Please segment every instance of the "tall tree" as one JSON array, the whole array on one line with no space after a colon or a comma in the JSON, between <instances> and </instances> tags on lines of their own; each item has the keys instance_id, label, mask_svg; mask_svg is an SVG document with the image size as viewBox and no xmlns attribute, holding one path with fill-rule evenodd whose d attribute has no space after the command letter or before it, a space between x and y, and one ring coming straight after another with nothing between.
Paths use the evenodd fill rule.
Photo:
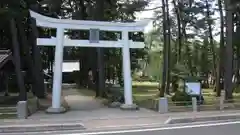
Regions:
<instances>
[{"instance_id":1,"label":"tall tree","mask_svg":"<svg viewBox=\"0 0 240 135\"><path fill-rule=\"evenodd\" d=\"M215 49L213 36L212 27L212 22L213 22L211 18L210 4L209 4L208 0L205 0L206 7L207 11L206 12L206 16L208 27L208 33L210 46L212 55L212 63L213 67L212 70L214 78L216 79L216 64Z\"/></svg>"},{"instance_id":2,"label":"tall tree","mask_svg":"<svg viewBox=\"0 0 240 135\"><path fill-rule=\"evenodd\" d=\"M168 94L169 96L170 92L169 90L170 86L170 81L171 77L170 75L171 69L170 64L171 66L170 62L171 64L170 60L171 62L171 34L170 23L170 19L169 15L170 17L169 10L169 4L168 0L165 0L166 8L166 46L167 50L166 54L167 52L166 59L166 71L167 69L166 78L166 86L165 90L166 94Z\"/></svg>"},{"instance_id":3,"label":"tall tree","mask_svg":"<svg viewBox=\"0 0 240 135\"><path fill-rule=\"evenodd\" d=\"M220 46L218 56L217 68L216 79L216 90L217 94L216 94L219 98L221 95L221 84L222 82L223 84L223 79L221 83L221 81L221 80L223 76L223 65L224 49L224 20L223 11L222 0L218 0L218 5L220 17Z\"/></svg>"},{"instance_id":4,"label":"tall tree","mask_svg":"<svg viewBox=\"0 0 240 135\"><path fill-rule=\"evenodd\" d=\"M105 75L104 70L105 72L104 65L105 67L104 60L104 48L97 48L97 64L98 68L97 77L98 77L96 82L97 82L98 86L95 87L99 87L97 89L96 96L99 97L97 96L103 97L103 92L105 88ZM103 0L96 0L96 6L95 13L93 19L99 21L103 21L104 19L104 5L105 1Z\"/></svg>"},{"instance_id":5,"label":"tall tree","mask_svg":"<svg viewBox=\"0 0 240 135\"><path fill-rule=\"evenodd\" d=\"M233 73L233 43L232 39L233 27L233 9L231 3L231 1L227 0L224 1L226 12L226 57L227 55L225 62L225 79L224 77L225 87L226 97L224 97L228 100L231 100L233 97L232 93L233 91L233 85L232 81Z\"/></svg>"},{"instance_id":6,"label":"tall tree","mask_svg":"<svg viewBox=\"0 0 240 135\"><path fill-rule=\"evenodd\" d=\"M172 2L174 7L174 11L176 15L177 19L177 26L178 32L177 37L178 47L177 62L180 62L181 58L181 52L182 44L182 40L181 25L181 18L180 20L181 17L180 10L176 3L176 0L173 0Z\"/></svg>"},{"instance_id":7,"label":"tall tree","mask_svg":"<svg viewBox=\"0 0 240 135\"><path fill-rule=\"evenodd\" d=\"M163 50L163 68L162 79L160 85L161 83L160 93L160 97L164 97L164 94L166 89L167 69L168 71L167 67L168 63L167 64L168 51L167 36L167 24L166 5L165 0L162 0L162 5L163 21L162 25L163 29L163 45L164 43Z\"/></svg>"}]
</instances>

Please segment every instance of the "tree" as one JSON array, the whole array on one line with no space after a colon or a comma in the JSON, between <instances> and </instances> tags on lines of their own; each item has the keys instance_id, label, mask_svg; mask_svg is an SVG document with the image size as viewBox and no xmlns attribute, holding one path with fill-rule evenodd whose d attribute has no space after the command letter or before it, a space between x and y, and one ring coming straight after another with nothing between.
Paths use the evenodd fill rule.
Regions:
<instances>
[{"instance_id":1,"label":"tree","mask_svg":"<svg viewBox=\"0 0 240 135\"><path fill-rule=\"evenodd\" d=\"M217 92L216 96L220 97L221 95L221 80L223 76L223 65L224 49L224 19L222 5L222 1L220 0L218 0L218 4L220 16L220 28L221 26L220 31L220 46L218 56L217 72L216 75L216 92Z\"/></svg>"},{"instance_id":2,"label":"tree","mask_svg":"<svg viewBox=\"0 0 240 135\"><path fill-rule=\"evenodd\" d=\"M225 76L224 80L225 84L226 99L227 99L231 100L233 97L232 93L233 91L233 85L232 81L233 71L233 44L232 40L233 24L233 12L231 6L231 2L227 0L225 0L224 3L225 3L226 15L226 56L228 56L225 60Z\"/></svg>"}]
</instances>

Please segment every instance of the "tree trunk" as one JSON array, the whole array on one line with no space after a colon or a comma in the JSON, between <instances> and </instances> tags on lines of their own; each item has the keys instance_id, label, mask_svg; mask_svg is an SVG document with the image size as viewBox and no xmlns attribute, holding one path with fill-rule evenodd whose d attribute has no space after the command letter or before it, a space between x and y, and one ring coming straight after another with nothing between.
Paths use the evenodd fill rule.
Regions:
<instances>
[{"instance_id":1,"label":"tree trunk","mask_svg":"<svg viewBox=\"0 0 240 135\"><path fill-rule=\"evenodd\" d=\"M33 67L33 63L30 52L29 48L30 48L29 44L27 40L26 33L24 32L24 28L21 22L22 21L17 19L17 26L19 34L21 41L21 46L24 53L24 59L26 60L28 69L28 75L30 75L30 77L28 79L32 85L32 93L36 96L37 96L36 93L37 93L36 91L38 86L37 85L37 81L38 81L35 75L35 73Z\"/></svg>"},{"instance_id":2,"label":"tree trunk","mask_svg":"<svg viewBox=\"0 0 240 135\"><path fill-rule=\"evenodd\" d=\"M95 56L93 52L94 50L96 48L85 48L83 47L79 49L80 54L79 57L80 69L80 73L78 77L81 79L77 79L78 83L84 87L87 87L88 83L88 72L92 67L91 63L90 65L91 60L94 64L94 58L90 55L94 55ZM85 7L84 1L78 1L79 3L76 2L75 4L77 4L74 14L72 17L75 20L86 20L87 16L86 5ZM74 38L83 39L84 37L84 33L80 31L74 31L73 35L77 37ZM93 51L91 50L93 49ZM92 70L94 70L93 68Z\"/></svg>"},{"instance_id":3,"label":"tree trunk","mask_svg":"<svg viewBox=\"0 0 240 135\"><path fill-rule=\"evenodd\" d=\"M96 94L96 98L98 96L103 97L105 88L105 75L104 71L105 73L104 64L104 48L97 48L97 65L98 69L97 73L98 78L96 78L96 81L98 85L97 88L97 92L98 90L99 94ZM104 0L96 0L96 7L94 16L94 20L101 21L105 20L104 19Z\"/></svg>"},{"instance_id":4,"label":"tree trunk","mask_svg":"<svg viewBox=\"0 0 240 135\"><path fill-rule=\"evenodd\" d=\"M23 75L21 71L21 64L20 49L18 41L18 36L17 34L18 32L16 28L16 24L14 19L11 19L10 23L10 27L12 38L13 49L14 61L15 69L17 80L18 86L20 91L19 92L19 100L22 101L26 101L27 99L27 93L25 87L24 79Z\"/></svg>"},{"instance_id":5,"label":"tree trunk","mask_svg":"<svg viewBox=\"0 0 240 135\"><path fill-rule=\"evenodd\" d=\"M179 9L176 4L176 0L173 0L174 10L177 17L177 21L178 31L178 56L177 54L178 58L177 56L177 62L180 62L181 58L181 55L182 41L181 26L180 12Z\"/></svg>"},{"instance_id":6,"label":"tree trunk","mask_svg":"<svg viewBox=\"0 0 240 135\"><path fill-rule=\"evenodd\" d=\"M167 20L166 27L166 36L167 34L166 41L167 45L166 49L167 47L166 63L166 71L167 69L166 73L167 71L166 76L166 86L165 90L166 94L168 94L169 96L170 92L169 90L170 86L170 78L171 80L170 71L171 73L170 66L171 61L170 63L171 58L170 60L171 52L171 33L170 26L169 11L169 7L168 0L166 0L166 22Z\"/></svg>"},{"instance_id":7,"label":"tree trunk","mask_svg":"<svg viewBox=\"0 0 240 135\"><path fill-rule=\"evenodd\" d=\"M230 2L229 0L225 0L224 3L225 3L226 15L226 55L224 56L227 56L225 62L227 62L223 65L225 65L225 77L224 81L225 83L225 87L226 97L224 97L228 100L231 100L233 97L232 93L233 91L232 74L233 76L233 45L232 40L233 22L233 15L231 7Z\"/></svg>"},{"instance_id":8,"label":"tree trunk","mask_svg":"<svg viewBox=\"0 0 240 135\"><path fill-rule=\"evenodd\" d=\"M163 62L163 66L162 81L160 91L160 97L164 97L165 89L166 85L166 81L167 65L167 44L166 40L167 42L166 26L167 21L166 18L166 12L165 7L166 9L165 0L162 0L162 4L163 20L163 31L164 41L163 56L164 54L163 59L164 59Z\"/></svg>"},{"instance_id":9,"label":"tree trunk","mask_svg":"<svg viewBox=\"0 0 240 135\"><path fill-rule=\"evenodd\" d=\"M210 20L211 16L210 17L210 12L208 0L204 1L206 2L207 14L206 12L208 26L208 30L210 42L210 45L212 54L213 66L213 70L212 68L214 80L216 79L216 59L215 54L214 41L212 33L212 28Z\"/></svg>"},{"instance_id":10,"label":"tree trunk","mask_svg":"<svg viewBox=\"0 0 240 135\"><path fill-rule=\"evenodd\" d=\"M30 19L30 24L32 31L30 35L29 34L32 47L32 52L33 62L34 66L33 64L34 73L36 74L34 74L36 78L34 78L38 81L36 81L37 85L36 94L38 98L45 98L46 94L45 93L44 82L44 78L42 66L42 60L40 52L40 48L38 47L37 46L36 42L38 35L38 31L36 26L36 22L35 19L31 18Z\"/></svg>"},{"instance_id":11,"label":"tree trunk","mask_svg":"<svg viewBox=\"0 0 240 135\"><path fill-rule=\"evenodd\" d=\"M223 84L224 81L223 80L221 81L223 74L222 76L223 71L222 71L223 69L222 65L223 66L222 62L223 64L224 48L224 20L222 8L222 1L220 0L218 0L218 4L220 16L220 45L219 54L218 52L219 58L217 67L216 80L216 96L219 97L221 96L221 92L222 88L221 87L221 83Z\"/></svg>"}]
</instances>

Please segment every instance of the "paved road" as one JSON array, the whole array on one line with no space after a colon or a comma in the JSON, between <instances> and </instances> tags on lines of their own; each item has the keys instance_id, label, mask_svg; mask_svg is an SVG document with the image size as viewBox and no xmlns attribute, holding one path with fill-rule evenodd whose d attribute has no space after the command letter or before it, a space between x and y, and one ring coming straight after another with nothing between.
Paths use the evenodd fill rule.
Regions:
<instances>
[{"instance_id":1,"label":"paved road","mask_svg":"<svg viewBox=\"0 0 240 135\"><path fill-rule=\"evenodd\" d=\"M225 122L219 123L221 122L205 123L201 123L197 124L197 123L193 124L177 125L171 125L155 127L153 127L131 128L119 130L110 130L88 131L82 131L84 130L76 131L68 131L50 132L52 131L29 133L5 133L4 135L148 135L146 134L155 135L240 135L240 121L231 121L229 122ZM0 134L1 135L3 135L4 134Z\"/></svg>"},{"instance_id":2,"label":"paved road","mask_svg":"<svg viewBox=\"0 0 240 135\"><path fill-rule=\"evenodd\" d=\"M70 135L148 135L146 134L155 135L240 135L240 121L236 122L232 122L218 123L202 124L196 125L191 125L177 126L171 127L171 126L159 128L151 128L141 129L127 130L111 131L93 132L87 133L83 133L67 134Z\"/></svg>"},{"instance_id":3,"label":"paved road","mask_svg":"<svg viewBox=\"0 0 240 135\"><path fill-rule=\"evenodd\" d=\"M216 126L212 127L202 127L194 128L176 129L167 130L151 131L143 131L135 132L117 133L111 133L108 135L148 135L146 134L153 135L239 135L240 133L240 124L235 124L233 125ZM105 135L104 133L102 134L98 134L101 135ZM89 135L91 134L87 134L85 135Z\"/></svg>"}]
</instances>

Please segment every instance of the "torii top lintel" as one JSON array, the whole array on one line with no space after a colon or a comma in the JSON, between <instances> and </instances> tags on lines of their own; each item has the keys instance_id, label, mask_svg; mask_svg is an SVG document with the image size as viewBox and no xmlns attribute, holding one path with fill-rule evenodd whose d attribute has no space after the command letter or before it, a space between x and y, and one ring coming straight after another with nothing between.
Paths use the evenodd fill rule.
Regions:
<instances>
[{"instance_id":1,"label":"torii top lintel","mask_svg":"<svg viewBox=\"0 0 240 135\"><path fill-rule=\"evenodd\" d=\"M36 20L37 25L42 27L53 28L73 29L81 29L85 30L94 29L98 29L106 31L122 31L137 32L144 31L145 27L149 24L150 20L146 20L134 22L126 23L114 22L96 21L77 20L63 19L58 19L45 16L42 15L30 10L30 13L31 17L35 18Z\"/></svg>"}]
</instances>

